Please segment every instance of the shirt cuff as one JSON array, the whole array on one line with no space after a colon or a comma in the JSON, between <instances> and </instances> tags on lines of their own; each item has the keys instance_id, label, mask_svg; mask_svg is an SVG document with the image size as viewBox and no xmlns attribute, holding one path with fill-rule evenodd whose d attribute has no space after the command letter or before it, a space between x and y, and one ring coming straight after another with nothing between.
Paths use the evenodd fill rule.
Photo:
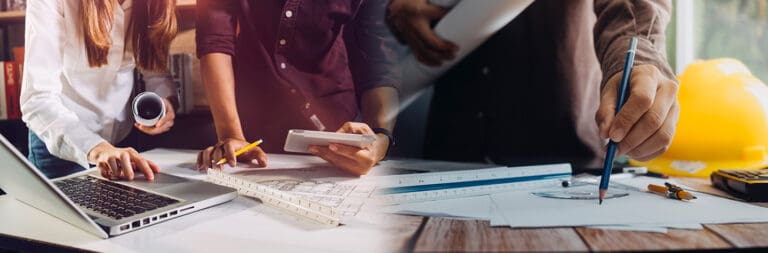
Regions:
<instances>
[{"instance_id":1,"label":"shirt cuff","mask_svg":"<svg viewBox=\"0 0 768 253\"><path fill-rule=\"evenodd\" d=\"M79 164L84 168L89 168L90 164L88 160L88 153L97 145L103 142L107 142L102 137L86 129L80 128L69 130L68 134L63 137L66 143L71 145L64 145L61 147L65 153L71 156L67 159Z\"/></svg>"},{"instance_id":2,"label":"shirt cuff","mask_svg":"<svg viewBox=\"0 0 768 253\"><path fill-rule=\"evenodd\" d=\"M652 41L642 37L637 37L638 41L636 53L634 61L634 66L645 65L652 65L658 68L662 75L671 80L676 80L676 76L667 62L666 56L663 51L663 47L658 47L654 45ZM625 63L626 56L631 36L623 36L613 42L607 51L601 62L603 77L601 83L601 89L611 77L623 70Z\"/></svg>"}]
</instances>

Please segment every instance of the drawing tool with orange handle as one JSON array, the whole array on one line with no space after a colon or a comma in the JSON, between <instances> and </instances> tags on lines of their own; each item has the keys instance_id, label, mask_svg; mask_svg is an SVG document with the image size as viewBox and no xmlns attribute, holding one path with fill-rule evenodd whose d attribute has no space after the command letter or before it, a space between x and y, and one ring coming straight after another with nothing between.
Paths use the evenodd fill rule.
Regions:
<instances>
[{"instance_id":1,"label":"drawing tool with orange handle","mask_svg":"<svg viewBox=\"0 0 768 253\"><path fill-rule=\"evenodd\" d=\"M681 200L690 200L698 198L689 192L676 185L668 183L664 183L666 184L663 186L653 184L649 184L647 188L651 192L659 194L665 196L669 198Z\"/></svg>"}]
</instances>

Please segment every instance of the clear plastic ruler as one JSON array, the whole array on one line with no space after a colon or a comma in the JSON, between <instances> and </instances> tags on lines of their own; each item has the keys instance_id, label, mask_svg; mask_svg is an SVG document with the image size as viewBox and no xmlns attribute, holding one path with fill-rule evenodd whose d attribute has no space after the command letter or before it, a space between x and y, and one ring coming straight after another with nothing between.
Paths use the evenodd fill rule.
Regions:
<instances>
[{"instance_id":1,"label":"clear plastic ruler","mask_svg":"<svg viewBox=\"0 0 768 253\"><path fill-rule=\"evenodd\" d=\"M401 175L385 176L379 179L379 187L377 191L377 196L384 204L394 204L475 196L490 194L498 192L529 189L560 185L560 181L571 178L572 170L570 164L553 164L551 165L523 166L519 167L502 167L483 169L407 174Z\"/></svg>"},{"instance_id":2,"label":"clear plastic ruler","mask_svg":"<svg viewBox=\"0 0 768 253\"><path fill-rule=\"evenodd\" d=\"M226 173L208 168L207 181L220 185L237 189L239 194L260 199L263 203L280 209L303 218L325 225L332 226L338 226L340 222L339 214L334 208L282 191L254 182L248 181Z\"/></svg>"}]
</instances>

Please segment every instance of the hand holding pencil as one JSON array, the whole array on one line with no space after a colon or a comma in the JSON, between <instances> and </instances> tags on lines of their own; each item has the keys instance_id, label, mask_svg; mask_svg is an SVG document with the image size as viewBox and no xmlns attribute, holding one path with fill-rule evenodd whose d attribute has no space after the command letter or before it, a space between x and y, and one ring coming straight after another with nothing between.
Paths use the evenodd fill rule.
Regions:
<instances>
[{"instance_id":1,"label":"hand holding pencil","mask_svg":"<svg viewBox=\"0 0 768 253\"><path fill-rule=\"evenodd\" d=\"M608 138L612 144L608 144L606 159L605 164L609 171L613 154L617 155L626 155L630 158L640 161L647 161L663 154L672 142L680 110L677 102L678 84L671 70L664 66L657 66L643 60L650 54L659 53L654 51L652 41L646 38L634 38L637 49L633 51L638 54L639 60L637 66L632 67L630 59L625 59L626 64L630 64L628 69L625 64L624 72L614 73L603 73L611 76L605 83L601 93L601 99L596 116L600 137L604 139ZM625 97L620 95L621 87L625 80L627 84ZM620 98L626 98L624 106L618 106ZM623 49L626 45L622 39L617 45ZM605 178L605 189L607 189L609 173ZM606 59L615 61L619 59Z\"/></svg>"},{"instance_id":2,"label":"hand holding pencil","mask_svg":"<svg viewBox=\"0 0 768 253\"><path fill-rule=\"evenodd\" d=\"M266 153L257 145L260 145L262 141L258 140L252 143L239 139L230 138L221 141L216 144L205 149L198 154L196 170L203 171L209 168L220 169L223 164L228 164L233 167L236 166L238 159L241 161L248 161L257 160L259 167L266 167L267 163L267 158Z\"/></svg>"},{"instance_id":3,"label":"hand holding pencil","mask_svg":"<svg viewBox=\"0 0 768 253\"><path fill-rule=\"evenodd\" d=\"M628 48L623 71L621 77L621 82L618 88L615 107L614 114L618 114L626 102L630 87L629 88L637 45L637 38L633 37L630 41L629 50ZM609 140L603 167L603 172L599 186L599 204L602 204L604 198L607 191L613 163L614 157L617 150L617 143L613 140Z\"/></svg>"}]
</instances>

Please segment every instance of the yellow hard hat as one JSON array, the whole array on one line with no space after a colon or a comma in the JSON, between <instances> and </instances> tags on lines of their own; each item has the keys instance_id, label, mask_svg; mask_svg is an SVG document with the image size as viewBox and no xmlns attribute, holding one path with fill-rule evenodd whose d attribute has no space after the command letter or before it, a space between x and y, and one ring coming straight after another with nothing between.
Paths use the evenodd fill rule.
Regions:
<instances>
[{"instance_id":1,"label":"yellow hard hat","mask_svg":"<svg viewBox=\"0 0 768 253\"><path fill-rule=\"evenodd\" d=\"M675 176L709 177L711 173L719 169L759 169L768 166L768 87L758 79L739 61L732 59L716 59L705 61L699 61L689 65L679 77L680 85L678 99L680 107L680 115L675 135L668 151L659 157L647 162L630 160L630 165L647 167L650 171Z\"/></svg>"}]
</instances>

